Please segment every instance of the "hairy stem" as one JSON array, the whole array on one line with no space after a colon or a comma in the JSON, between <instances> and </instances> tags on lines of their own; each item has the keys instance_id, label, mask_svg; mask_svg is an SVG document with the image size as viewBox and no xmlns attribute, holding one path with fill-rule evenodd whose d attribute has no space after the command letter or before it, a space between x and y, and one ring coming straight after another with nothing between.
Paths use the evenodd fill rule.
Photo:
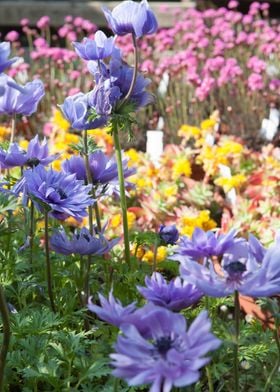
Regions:
<instances>
[{"instance_id":1,"label":"hairy stem","mask_svg":"<svg viewBox=\"0 0 280 392\"><path fill-rule=\"evenodd\" d=\"M29 261L30 259L30 265L34 264L33 263L33 253L34 235L35 226L34 213L34 204L32 200L30 200L30 224L29 228L30 252Z\"/></svg>"},{"instance_id":2,"label":"hairy stem","mask_svg":"<svg viewBox=\"0 0 280 392\"><path fill-rule=\"evenodd\" d=\"M235 328L235 332L234 353L234 392L239 392L239 362L238 358L239 348L239 344L240 324L240 312L239 295L238 291L234 291L234 310Z\"/></svg>"},{"instance_id":3,"label":"hairy stem","mask_svg":"<svg viewBox=\"0 0 280 392\"><path fill-rule=\"evenodd\" d=\"M13 114L11 124L11 131L10 140L10 144L13 143L15 135L16 125L16 114Z\"/></svg>"},{"instance_id":4,"label":"hairy stem","mask_svg":"<svg viewBox=\"0 0 280 392\"><path fill-rule=\"evenodd\" d=\"M129 90L128 91L120 106L124 106L129 100L130 97L132 93L136 82L138 69L138 58L137 41L135 35L132 33L133 44L134 48L134 70L132 79Z\"/></svg>"},{"instance_id":5,"label":"hairy stem","mask_svg":"<svg viewBox=\"0 0 280 392\"><path fill-rule=\"evenodd\" d=\"M9 317L9 313L2 286L1 284L0 287L0 312L2 317L3 329L3 339L2 346L0 354L0 392L4 392L4 373L6 361L7 354L8 352L11 333L10 326Z\"/></svg>"},{"instance_id":6,"label":"hairy stem","mask_svg":"<svg viewBox=\"0 0 280 392\"><path fill-rule=\"evenodd\" d=\"M51 267L50 258L49 245L49 241L48 224L49 226L48 217L48 213L46 210L44 213L45 234L45 248L46 262L47 276L47 280L48 292L52 311L55 313L56 311L53 294L52 285L52 278Z\"/></svg>"},{"instance_id":7,"label":"hairy stem","mask_svg":"<svg viewBox=\"0 0 280 392\"><path fill-rule=\"evenodd\" d=\"M120 203L122 212L123 230L124 239L125 253L125 260L130 270L131 266L130 257L129 234L128 226L127 209L125 190L125 184L123 171L122 160L121 146L120 145L118 129L117 125L113 124L113 130L112 128L113 134L114 142L116 153L117 166L118 170L118 175L120 190Z\"/></svg>"},{"instance_id":8,"label":"hairy stem","mask_svg":"<svg viewBox=\"0 0 280 392\"><path fill-rule=\"evenodd\" d=\"M280 343L279 334L278 329L279 331L279 324L278 326L276 322L274 333L275 341L277 346L278 352L277 359L273 368L267 379L264 389L264 392L268 392L270 390L270 386L273 378L278 370L280 365Z\"/></svg>"}]
</instances>

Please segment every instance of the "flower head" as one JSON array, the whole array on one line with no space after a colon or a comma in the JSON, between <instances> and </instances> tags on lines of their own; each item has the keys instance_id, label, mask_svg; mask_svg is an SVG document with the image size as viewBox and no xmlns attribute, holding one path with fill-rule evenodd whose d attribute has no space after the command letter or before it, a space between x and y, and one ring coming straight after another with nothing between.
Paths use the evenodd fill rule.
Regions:
<instances>
[{"instance_id":1,"label":"flower head","mask_svg":"<svg viewBox=\"0 0 280 392\"><path fill-rule=\"evenodd\" d=\"M0 75L0 86L2 83L5 87L4 93L0 97L0 114L8 114L6 115L20 114L28 116L34 113L37 109L39 102L45 94L44 85L42 81L38 79L28 83L24 86L19 85L11 78L4 74Z\"/></svg>"},{"instance_id":2,"label":"flower head","mask_svg":"<svg viewBox=\"0 0 280 392\"><path fill-rule=\"evenodd\" d=\"M112 53L114 47L115 39L114 37L107 38L105 34L99 30L95 33L94 40L89 39L85 37L82 42L74 42L73 45L77 53L82 59L87 60L100 60L110 56Z\"/></svg>"},{"instance_id":3,"label":"flower head","mask_svg":"<svg viewBox=\"0 0 280 392\"><path fill-rule=\"evenodd\" d=\"M55 252L66 255L74 254L87 255L101 255L109 252L112 248L119 240L118 238L111 241L109 241L101 234L97 235L91 235L88 229L84 227L73 234L71 239L69 240L64 230L57 231L50 239L50 243L51 247Z\"/></svg>"},{"instance_id":4,"label":"flower head","mask_svg":"<svg viewBox=\"0 0 280 392\"><path fill-rule=\"evenodd\" d=\"M146 0L143 0L139 3L132 1L128 0L124 1L115 7L112 12L103 6L103 11L108 23L115 34L122 36L130 33L134 34L138 38L142 36L155 33L158 27L157 21L155 16L152 10L150 9Z\"/></svg>"},{"instance_id":5,"label":"flower head","mask_svg":"<svg viewBox=\"0 0 280 392\"><path fill-rule=\"evenodd\" d=\"M223 254L228 249L234 245L244 242L245 240L241 238L236 238L237 230L232 230L225 234L221 234L217 232L209 231L205 232L205 231L199 228L195 228L191 238L189 238L186 236L181 237L179 245L175 250L178 255L189 256L195 259L199 259L205 257L215 256L219 256Z\"/></svg>"},{"instance_id":6,"label":"flower head","mask_svg":"<svg viewBox=\"0 0 280 392\"><path fill-rule=\"evenodd\" d=\"M89 196L90 186L85 186L83 181L76 180L76 174L68 174L61 172L57 172L53 170L47 170L41 165L39 165L31 170L27 170L24 172L25 190L28 196L32 198L38 210L43 211L45 207L51 216L58 219L63 220L70 216L74 217L75 219L80 220L87 215L86 208L93 203L93 199Z\"/></svg>"},{"instance_id":7,"label":"flower head","mask_svg":"<svg viewBox=\"0 0 280 392\"><path fill-rule=\"evenodd\" d=\"M184 282L182 283L180 276L168 283L166 281L160 273L154 272L151 278L147 277L145 279L146 287L137 286L137 290L149 301L156 305L161 306L173 311L179 311L188 307L192 305L198 301L201 297L203 295L201 291L197 289L194 285Z\"/></svg>"},{"instance_id":8,"label":"flower head","mask_svg":"<svg viewBox=\"0 0 280 392\"><path fill-rule=\"evenodd\" d=\"M132 314L136 311L136 307L134 302L126 307L123 306L120 301L115 299L111 290L108 300L103 296L99 294L100 306L96 305L92 303L91 299L89 300L88 309L93 312L97 314L99 318L109 323L118 327Z\"/></svg>"},{"instance_id":9,"label":"flower head","mask_svg":"<svg viewBox=\"0 0 280 392\"><path fill-rule=\"evenodd\" d=\"M5 169L14 167L19 166L23 166L25 165L31 167L37 166L39 164L43 165L47 165L53 161L58 158L58 154L54 155L49 155L48 144L45 138L40 145L39 139L37 134L29 143L27 151L22 150L17 143L12 143L9 147L8 152L0 148L0 168Z\"/></svg>"},{"instance_id":10,"label":"flower head","mask_svg":"<svg viewBox=\"0 0 280 392\"><path fill-rule=\"evenodd\" d=\"M221 269L218 273L209 259L202 265L187 257L179 256L173 256L181 262L181 274L182 278L189 282L194 284L207 295L215 297L220 297L232 294L235 290L242 294L255 297L268 296L279 294L280 274L280 266L279 261L280 253L278 239L275 244L265 251L258 246L257 247L262 250L263 260L256 256L256 246L252 242L236 244L223 255L221 265Z\"/></svg>"},{"instance_id":11,"label":"flower head","mask_svg":"<svg viewBox=\"0 0 280 392\"><path fill-rule=\"evenodd\" d=\"M113 361L111 365L115 368L113 375L126 380L130 386L145 384L152 384L150 391L155 392L165 391L170 392L173 386L180 387L189 385L196 382L200 376L199 369L208 363L210 359L204 356L210 351L217 349L221 343L210 331L211 323L205 311L201 313L193 322L189 329L186 328L186 321L183 315L173 313L166 309L154 306L150 306L142 316L142 324L146 327L144 335L135 325L128 323L123 323L120 327L122 334L118 336L117 342L115 346L115 353L110 355Z\"/></svg>"},{"instance_id":12,"label":"flower head","mask_svg":"<svg viewBox=\"0 0 280 392\"><path fill-rule=\"evenodd\" d=\"M159 234L160 237L162 241L166 244L174 245L177 241L179 237L179 233L177 227L176 229L176 225L164 226L166 225L160 225Z\"/></svg>"},{"instance_id":13,"label":"flower head","mask_svg":"<svg viewBox=\"0 0 280 392\"><path fill-rule=\"evenodd\" d=\"M110 194L118 192L118 177L117 164L114 158L109 158L100 150L98 150L93 153L89 155L89 162L90 170L92 177L92 181L94 186L99 188L100 191L105 190L106 194ZM86 172L85 163L83 158L78 156L73 156L68 160L64 161L62 165L63 170L67 173L75 173L78 180L86 180ZM126 178L135 173L135 168L127 168L128 159L122 160L123 166L124 177Z\"/></svg>"},{"instance_id":14,"label":"flower head","mask_svg":"<svg viewBox=\"0 0 280 392\"><path fill-rule=\"evenodd\" d=\"M0 44L0 73L1 73L8 67L17 60L17 58L13 58L8 60L8 58L10 54L11 49L10 48L10 43L8 42L3 42L1 43ZM1 81L0 79L0 83L1 85Z\"/></svg>"}]
</instances>

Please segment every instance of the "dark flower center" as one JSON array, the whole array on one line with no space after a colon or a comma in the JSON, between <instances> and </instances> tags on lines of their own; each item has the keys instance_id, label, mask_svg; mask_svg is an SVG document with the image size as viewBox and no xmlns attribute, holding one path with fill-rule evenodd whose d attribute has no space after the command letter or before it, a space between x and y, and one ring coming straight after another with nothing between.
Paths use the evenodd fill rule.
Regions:
<instances>
[{"instance_id":1,"label":"dark flower center","mask_svg":"<svg viewBox=\"0 0 280 392\"><path fill-rule=\"evenodd\" d=\"M246 265L239 261L234 261L223 268L230 274L235 274L242 273L246 271Z\"/></svg>"},{"instance_id":2,"label":"dark flower center","mask_svg":"<svg viewBox=\"0 0 280 392\"><path fill-rule=\"evenodd\" d=\"M173 340L169 336L167 337L162 337L155 342L154 345L159 353L162 355L165 355L168 351L171 347L172 349Z\"/></svg>"},{"instance_id":3,"label":"dark flower center","mask_svg":"<svg viewBox=\"0 0 280 392\"><path fill-rule=\"evenodd\" d=\"M89 242L90 242L90 238L89 235L85 234L83 234L83 238L87 240Z\"/></svg>"},{"instance_id":4,"label":"dark flower center","mask_svg":"<svg viewBox=\"0 0 280 392\"><path fill-rule=\"evenodd\" d=\"M31 158L26 161L26 165L30 167L34 167L38 165L40 162L41 161L37 158Z\"/></svg>"},{"instance_id":5,"label":"dark flower center","mask_svg":"<svg viewBox=\"0 0 280 392\"><path fill-rule=\"evenodd\" d=\"M61 199L66 199L67 198L67 194L61 189L57 189L58 194L60 195Z\"/></svg>"}]
</instances>

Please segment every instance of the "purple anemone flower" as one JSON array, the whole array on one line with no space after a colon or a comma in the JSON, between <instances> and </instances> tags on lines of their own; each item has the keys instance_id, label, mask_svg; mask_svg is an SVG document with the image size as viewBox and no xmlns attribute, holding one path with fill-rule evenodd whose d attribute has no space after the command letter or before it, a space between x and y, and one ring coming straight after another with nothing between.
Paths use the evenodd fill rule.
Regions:
<instances>
[{"instance_id":1,"label":"purple anemone flower","mask_svg":"<svg viewBox=\"0 0 280 392\"><path fill-rule=\"evenodd\" d=\"M118 327L131 315L136 311L136 305L137 304L133 303L125 307L122 305L120 301L115 299L113 295L112 291L111 291L107 300L103 295L99 294L100 306L96 305L92 303L90 298L88 305L88 309L92 312L97 314L100 319Z\"/></svg>"},{"instance_id":2,"label":"purple anemone flower","mask_svg":"<svg viewBox=\"0 0 280 392\"><path fill-rule=\"evenodd\" d=\"M105 125L108 119L106 116L106 118L100 117L90 121L88 119L90 107L88 100L89 96L88 94L78 93L74 95L67 97L62 105L58 105L62 111L64 116L70 123L73 128L81 131L91 129L97 128Z\"/></svg>"},{"instance_id":3,"label":"purple anemone flower","mask_svg":"<svg viewBox=\"0 0 280 392\"><path fill-rule=\"evenodd\" d=\"M77 54L84 60L100 60L105 58L111 56L114 47L115 39L114 37L108 37L101 31L99 30L95 33L94 40L89 39L85 37L81 43L77 42L73 42L73 45Z\"/></svg>"},{"instance_id":4,"label":"purple anemone flower","mask_svg":"<svg viewBox=\"0 0 280 392\"><path fill-rule=\"evenodd\" d=\"M68 239L67 235L64 230L59 230L51 237L50 242L51 248L56 252L60 254L67 255L73 254L86 255L101 255L109 252L116 243L119 242L119 238L109 241L101 234L97 235L91 235L88 229L84 227L80 230L75 231L71 239Z\"/></svg>"},{"instance_id":5,"label":"purple anemone flower","mask_svg":"<svg viewBox=\"0 0 280 392\"><path fill-rule=\"evenodd\" d=\"M117 164L114 158L110 158L105 155L101 150L98 150L93 153L89 155L89 162L93 185L96 187L100 187L101 191L99 193L101 194L103 189L105 189L106 194L118 193L118 185L119 187L118 178ZM62 164L63 170L67 173L75 173L78 180L86 180L86 172L85 163L83 158L78 156L72 156L69 160L65 160ZM135 173L136 169L127 167L128 159L122 159L124 176L126 178ZM130 185L128 182L126 185Z\"/></svg>"},{"instance_id":6,"label":"purple anemone flower","mask_svg":"<svg viewBox=\"0 0 280 392\"><path fill-rule=\"evenodd\" d=\"M163 242L168 245L168 244L173 245L176 243L179 238L179 232L175 225L166 226L164 225L160 225L159 234L160 237Z\"/></svg>"},{"instance_id":7,"label":"purple anemone flower","mask_svg":"<svg viewBox=\"0 0 280 392\"><path fill-rule=\"evenodd\" d=\"M120 52L116 50L108 65L103 62L98 63L95 61L88 61L88 68L98 82L99 79L109 79L112 97L112 103L116 106L119 100L123 99L125 97L129 90L134 73L133 68L128 65L121 60ZM147 86L151 83L150 79L146 78L138 72L135 84L130 97L129 102L133 104L136 110L154 101L154 96L146 91ZM117 97L114 95L114 91L111 90L115 87L120 92Z\"/></svg>"},{"instance_id":8,"label":"purple anemone flower","mask_svg":"<svg viewBox=\"0 0 280 392\"><path fill-rule=\"evenodd\" d=\"M112 12L105 7L103 7L103 11L106 19L111 28L114 33L121 36L130 33L134 34L138 38L144 35L152 34L156 32L158 27L157 21L155 16L153 12L150 8L146 0L143 0L139 3L132 1L124 1L115 7Z\"/></svg>"},{"instance_id":9,"label":"purple anemone flower","mask_svg":"<svg viewBox=\"0 0 280 392\"><path fill-rule=\"evenodd\" d=\"M0 43L0 73L1 73L8 67L18 59L16 58L8 59L9 56L11 51L10 44L9 42L4 42ZM1 80L0 83L1 85Z\"/></svg>"},{"instance_id":10,"label":"purple anemone flower","mask_svg":"<svg viewBox=\"0 0 280 392\"><path fill-rule=\"evenodd\" d=\"M87 207L95 202L94 201L89 194L91 186L85 186L83 181L76 180L76 174L68 174L51 170L46 170L41 164L32 169L26 170L23 177L25 181L24 186L24 192L33 200L36 207L41 213L46 209L48 210L50 215L59 220L64 220L71 216L76 219L79 220L87 216Z\"/></svg>"},{"instance_id":11,"label":"purple anemone flower","mask_svg":"<svg viewBox=\"0 0 280 392\"><path fill-rule=\"evenodd\" d=\"M186 282L182 282L180 276L168 283L166 281L160 273L154 272L151 278L147 277L146 276L145 281L146 287L137 286L138 291L145 297L145 299L155 304L156 305L161 306L173 311L179 311L193 305L195 303L202 297L203 293L199 290L193 285Z\"/></svg>"},{"instance_id":12,"label":"purple anemone flower","mask_svg":"<svg viewBox=\"0 0 280 392\"><path fill-rule=\"evenodd\" d=\"M199 380L200 374L199 369L210 362L210 358L206 357L207 353L218 348L222 342L211 333L211 324L206 311L200 313L187 330L186 321L184 316L179 314L175 314L166 309L154 306L151 306L142 319L142 323L146 326L146 332L144 336L135 325L127 323L123 323L120 327L122 334L118 336L117 342L115 345L115 353L110 355L112 359L112 366L116 369L111 373L115 376L126 380L130 386L135 386L145 384L151 384L150 392L170 392L173 386L180 387L186 386L194 383Z\"/></svg>"},{"instance_id":13,"label":"purple anemone flower","mask_svg":"<svg viewBox=\"0 0 280 392\"><path fill-rule=\"evenodd\" d=\"M179 246L174 251L176 254L184 256L189 256L195 259L205 258L203 257L219 256L226 252L225 251L231 247L241 243L245 242L245 240L241 238L236 238L237 230L231 230L226 234L219 234L218 232L208 231L206 232L199 228L195 228L195 229L191 238L184 236L180 238Z\"/></svg>"},{"instance_id":14,"label":"purple anemone flower","mask_svg":"<svg viewBox=\"0 0 280 392\"><path fill-rule=\"evenodd\" d=\"M25 151L19 147L17 143L10 144L9 149L6 151L0 148L0 168L5 169L14 167L19 166L27 166L32 167L36 166L40 164L44 166L47 165L53 161L58 158L59 154L53 155L49 155L48 143L46 139L40 144L38 135L36 135L29 143L27 151Z\"/></svg>"},{"instance_id":15,"label":"purple anemone flower","mask_svg":"<svg viewBox=\"0 0 280 392\"><path fill-rule=\"evenodd\" d=\"M210 260L206 259L203 266L190 258L182 256L173 256L173 258L179 260L181 264L180 272L183 279L195 285L206 295L214 297L221 297L229 295L236 291L244 295L255 297L270 296L275 295L280 293L280 265L279 261L280 257L279 242L267 249L262 262L257 259L250 247L246 244L237 244L223 255L221 263L221 271L217 272Z\"/></svg>"},{"instance_id":16,"label":"purple anemone flower","mask_svg":"<svg viewBox=\"0 0 280 392\"><path fill-rule=\"evenodd\" d=\"M4 74L0 75L0 85L2 84L5 88L4 94L0 96L0 114L5 114L9 115L20 114L24 115L29 116L34 113L37 109L39 102L45 94L44 85L42 81L38 79L32 81L23 86L18 85L13 79Z\"/></svg>"}]
</instances>

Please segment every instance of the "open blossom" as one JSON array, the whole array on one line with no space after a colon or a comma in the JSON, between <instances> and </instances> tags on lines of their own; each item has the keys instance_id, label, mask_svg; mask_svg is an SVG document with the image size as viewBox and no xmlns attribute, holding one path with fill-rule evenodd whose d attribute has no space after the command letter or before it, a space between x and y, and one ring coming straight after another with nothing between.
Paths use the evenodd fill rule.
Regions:
<instances>
[{"instance_id":1,"label":"open blossom","mask_svg":"<svg viewBox=\"0 0 280 392\"><path fill-rule=\"evenodd\" d=\"M108 241L102 234L96 235L91 235L87 228L82 228L81 230L77 230L72 236L70 240L64 230L60 230L55 233L50 239L50 245L53 250L58 253L66 255L74 254L87 255L101 255L109 252L112 248L119 240L118 238L111 241Z\"/></svg>"},{"instance_id":2,"label":"open blossom","mask_svg":"<svg viewBox=\"0 0 280 392\"><path fill-rule=\"evenodd\" d=\"M141 322L142 328L138 329L135 325L128 323L124 323L120 325L122 333L118 335L117 343L115 345L115 353L111 354L113 370L112 374L117 377L125 379L130 386L135 386L145 384L151 384L150 392L170 392L173 386L182 387L195 383L200 377L199 369L210 362L210 358L206 356L208 352L216 349L220 346L221 342L210 332L211 324L206 311L200 313L187 330L185 317L179 314L175 314L166 309L154 306L150 306L142 316ZM144 327L145 333L141 332Z\"/></svg>"},{"instance_id":3,"label":"open blossom","mask_svg":"<svg viewBox=\"0 0 280 392\"><path fill-rule=\"evenodd\" d=\"M18 59L16 58L8 59L8 58L10 55L11 50L10 47L10 43L8 42L3 42L1 43L0 44L0 74L8 67ZM0 80L0 86L4 81L5 80Z\"/></svg>"},{"instance_id":4,"label":"open blossom","mask_svg":"<svg viewBox=\"0 0 280 392\"><path fill-rule=\"evenodd\" d=\"M146 277L145 280L146 287L137 286L137 290L149 301L156 305L161 306L173 311L179 311L188 307L192 305L198 301L202 297L203 293L193 285L182 281L180 277L178 277L169 283L165 280L161 274L156 272L157 273L153 273L152 278Z\"/></svg>"},{"instance_id":5,"label":"open blossom","mask_svg":"<svg viewBox=\"0 0 280 392\"><path fill-rule=\"evenodd\" d=\"M90 195L90 186L85 186L83 182L76 179L76 174L68 174L51 170L53 169L47 170L41 165L39 165L33 169L26 170L24 173L25 186L25 192L34 202L37 209L42 212L46 209L48 210L50 215L57 219L64 220L70 216L78 220L80 220L87 216L87 207L93 203L93 200Z\"/></svg>"},{"instance_id":6,"label":"open blossom","mask_svg":"<svg viewBox=\"0 0 280 392\"><path fill-rule=\"evenodd\" d=\"M245 240L241 238L236 238L237 230L231 230L226 234L222 234L218 232L214 232L210 230L206 232L203 230L197 227L194 231L191 238L184 236L180 238L179 246L174 250L176 254L184 256L188 256L198 260L201 258L215 256L219 256L225 253L231 247L241 243L245 243Z\"/></svg>"},{"instance_id":7,"label":"open blossom","mask_svg":"<svg viewBox=\"0 0 280 392\"><path fill-rule=\"evenodd\" d=\"M117 5L112 11L108 10L107 8L103 7L103 11L106 19L114 33L121 36L130 33L134 34L138 38L144 35L152 34L156 32L158 26L156 18L152 10L150 9L146 0L142 0L141 3L133 2L135 1L126 0Z\"/></svg>"},{"instance_id":8,"label":"open blossom","mask_svg":"<svg viewBox=\"0 0 280 392\"><path fill-rule=\"evenodd\" d=\"M108 37L101 31L99 30L95 33L94 40L89 39L85 37L81 43L77 42L72 42L77 54L83 59L86 60L100 60L110 56L114 48L115 38L113 37L106 38Z\"/></svg>"},{"instance_id":9,"label":"open blossom","mask_svg":"<svg viewBox=\"0 0 280 392\"><path fill-rule=\"evenodd\" d=\"M206 294L215 297L220 297L225 296L237 291L244 295L256 297L269 296L279 294L280 274L280 268L279 259L280 255L279 244L279 238L275 244L265 251L263 251L263 261L259 259L259 247L255 242L248 247L246 244L237 244L234 246L223 255L221 263L221 271L217 272L210 260L206 260L203 265L188 257L176 257L181 263L181 276L188 282L194 284Z\"/></svg>"},{"instance_id":10,"label":"open blossom","mask_svg":"<svg viewBox=\"0 0 280 392\"><path fill-rule=\"evenodd\" d=\"M106 194L111 194L117 191L119 186L118 179L117 163L114 157L112 158L107 157L101 150L98 150L93 153L89 155L89 159L90 173L91 171L93 185L101 189L105 188ZM76 173L77 179L85 181L87 177L85 163L83 158L79 156L74 156L69 159L63 162L62 165L64 172L69 173ZM135 168L127 168L128 160L124 158L122 162L123 166L124 179L134 174L136 170ZM129 185L128 183L125 185Z\"/></svg>"},{"instance_id":11,"label":"open blossom","mask_svg":"<svg viewBox=\"0 0 280 392\"><path fill-rule=\"evenodd\" d=\"M40 144L38 135L36 135L29 143L27 151L25 151L19 147L17 143L11 143L7 151L0 148L0 168L5 169L14 167L19 166L26 166L33 167L39 164L43 165L47 165L53 161L58 158L58 154L54 155L49 155L48 143L46 139Z\"/></svg>"},{"instance_id":12,"label":"open blossom","mask_svg":"<svg viewBox=\"0 0 280 392\"><path fill-rule=\"evenodd\" d=\"M0 114L6 114L11 115L16 114L20 114L29 116L35 112L40 101L45 94L44 85L42 81L38 79L28 83L24 86L19 85L11 78L4 74L0 75L0 86L2 83L5 87L5 93L0 97Z\"/></svg>"}]
</instances>

